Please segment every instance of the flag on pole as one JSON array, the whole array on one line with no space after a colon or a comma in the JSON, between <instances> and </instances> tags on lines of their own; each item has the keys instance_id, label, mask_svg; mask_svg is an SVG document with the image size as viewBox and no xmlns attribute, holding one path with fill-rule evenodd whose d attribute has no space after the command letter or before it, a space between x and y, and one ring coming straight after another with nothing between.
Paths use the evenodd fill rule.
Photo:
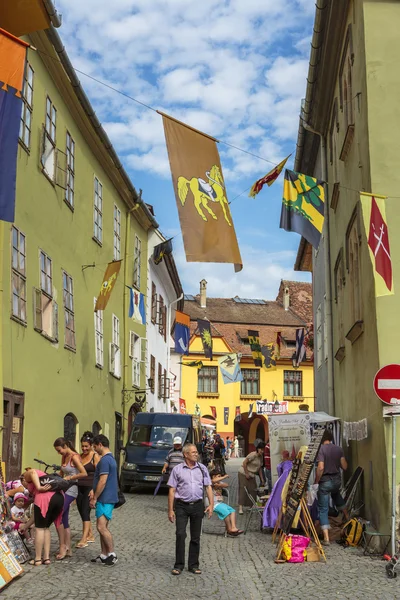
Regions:
<instances>
[{"instance_id":1,"label":"flag on pole","mask_svg":"<svg viewBox=\"0 0 400 600\"><path fill-rule=\"evenodd\" d=\"M217 419L217 414L216 407L214 406L210 406L211 413L213 418L216 419Z\"/></svg>"},{"instance_id":2,"label":"flag on pole","mask_svg":"<svg viewBox=\"0 0 400 600\"><path fill-rule=\"evenodd\" d=\"M186 403L185 399L180 398L179 401L179 412L182 414L186 414Z\"/></svg>"},{"instance_id":3,"label":"flag on pole","mask_svg":"<svg viewBox=\"0 0 400 600\"><path fill-rule=\"evenodd\" d=\"M391 256L387 223L385 209L385 201L386 197L360 193L364 224L368 241L369 250L373 268L375 283L375 294L377 297L394 294Z\"/></svg>"},{"instance_id":4,"label":"flag on pole","mask_svg":"<svg viewBox=\"0 0 400 600\"><path fill-rule=\"evenodd\" d=\"M241 420L241 408L240 406L236 406L235 413L235 421L237 422Z\"/></svg>"},{"instance_id":5,"label":"flag on pole","mask_svg":"<svg viewBox=\"0 0 400 600\"><path fill-rule=\"evenodd\" d=\"M211 329L211 325L209 321L202 319L198 319L197 322L200 335L202 341L204 354L207 359L212 360L213 358L212 338Z\"/></svg>"},{"instance_id":6,"label":"flag on pole","mask_svg":"<svg viewBox=\"0 0 400 600\"><path fill-rule=\"evenodd\" d=\"M0 220L14 222L15 216L16 176L18 144L22 103L21 93L23 89L24 73L26 58L27 43L0 28L0 80L2 84L0 91L0 214Z\"/></svg>"},{"instance_id":7,"label":"flag on pole","mask_svg":"<svg viewBox=\"0 0 400 600\"><path fill-rule=\"evenodd\" d=\"M94 311L105 310L109 300L111 294L116 282L121 266L121 260L115 261L109 263L105 272L99 295L98 295Z\"/></svg>"},{"instance_id":8,"label":"flag on pole","mask_svg":"<svg viewBox=\"0 0 400 600\"><path fill-rule=\"evenodd\" d=\"M296 349L294 354L293 361L294 366L299 367L302 361L305 360L306 355L305 336L304 328L297 328L296 331Z\"/></svg>"},{"instance_id":9,"label":"flag on pole","mask_svg":"<svg viewBox=\"0 0 400 600\"><path fill-rule=\"evenodd\" d=\"M286 169L285 171L283 199L280 224L280 228L290 232L296 232L303 236L314 248L318 248L323 227L324 219L325 192L323 182L312 177Z\"/></svg>"},{"instance_id":10,"label":"flag on pole","mask_svg":"<svg viewBox=\"0 0 400 600\"><path fill-rule=\"evenodd\" d=\"M199 360L194 361L179 363L180 364L184 365L182 366L195 367L201 369L203 366L203 362Z\"/></svg>"},{"instance_id":11,"label":"flag on pole","mask_svg":"<svg viewBox=\"0 0 400 600\"><path fill-rule=\"evenodd\" d=\"M266 370L276 370L276 361L275 346L274 342L261 346L261 352L264 358L263 363L263 368Z\"/></svg>"},{"instance_id":12,"label":"flag on pole","mask_svg":"<svg viewBox=\"0 0 400 600\"><path fill-rule=\"evenodd\" d=\"M174 333L175 343L175 351L180 354L187 355L189 354L190 325L190 316L180 311L176 311L175 320L175 329Z\"/></svg>"},{"instance_id":13,"label":"flag on pole","mask_svg":"<svg viewBox=\"0 0 400 600\"><path fill-rule=\"evenodd\" d=\"M130 297L129 310L128 317L139 323L145 325L146 323L146 318L144 296L142 293L136 291L130 287Z\"/></svg>"},{"instance_id":14,"label":"flag on pole","mask_svg":"<svg viewBox=\"0 0 400 600\"><path fill-rule=\"evenodd\" d=\"M271 186L276 180L280 174L284 167L288 159L292 155L289 155L269 172L263 177L255 182L252 187L248 196L253 198L260 192L265 184Z\"/></svg>"},{"instance_id":15,"label":"flag on pole","mask_svg":"<svg viewBox=\"0 0 400 600\"><path fill-rule=\"evenodd\" d=\"M243 380L243 376L240 367L237 354L229 354L218 358L219 367L220 369L224 384L234 383L239 382Z\"/></svg>"},{"instance_id":16,"label":"flag on pole","mask_svg":"<svg viewBox=\"0 0 400 600\"><path fill-rule=\"evenodd\" d=\"M279 360L280 358L281 350L282 336L281 332L277 332L276 336L275 349L276 360Z\"/></svg>"},{"instance_id":17,"label":"flag on pole","mask_svg":"<svg viewBox=\"0 0 400 600\"><path fill-rule=\"evenodd\" d=\"M153 254L153 260L156 265L160 264L162 261L164 256L172 253L172 238L170 238L154 247Z\"/></svg>"},{"instance_id":18,"label":"flag on pole","mask_svg":"<svg viewBox=\"0 0 400 600\"><path fill-rule=\"evenodd\" d=\"M263 360L263 356L261 352L261 349L259 337L259 332L254 330L248 330L248 334L250 347L252 352L252 356L254 361L254 365L258 367L262 367Z\"/></svg>"},{"instance_id":19,"label":"flag on pole","mask_svg":"<svg viewBox=\"0 0 400 600\"><path fill-rule=\"evenodd\" d=\"M187 262L202 262L235 263L235 271L242 270L242 262L232 218L227 198L225 184L215 138L209 136L186 125L160 112L162 115L174 190L176 198Z\"/></svg>"}]
</instances>

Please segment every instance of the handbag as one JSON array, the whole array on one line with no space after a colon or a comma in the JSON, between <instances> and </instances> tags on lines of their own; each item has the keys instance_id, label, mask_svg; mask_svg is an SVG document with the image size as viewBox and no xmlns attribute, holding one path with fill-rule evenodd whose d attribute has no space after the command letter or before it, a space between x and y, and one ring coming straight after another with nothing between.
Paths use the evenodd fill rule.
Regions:
<instances>
[{"instance_id":1,"label":"handbag","mask_svg":"<svg viewBox=\"0 0 400 600\"><path fill-rule=\"evenodd\" d=\"M56 492L62 491L63 492L67 491L72 485L76 485L76 481L67 481L57 474L47 474L39 477L39 481L41 486L50 485L51 487L49 491Z\"/></svg>"}]
</instances>

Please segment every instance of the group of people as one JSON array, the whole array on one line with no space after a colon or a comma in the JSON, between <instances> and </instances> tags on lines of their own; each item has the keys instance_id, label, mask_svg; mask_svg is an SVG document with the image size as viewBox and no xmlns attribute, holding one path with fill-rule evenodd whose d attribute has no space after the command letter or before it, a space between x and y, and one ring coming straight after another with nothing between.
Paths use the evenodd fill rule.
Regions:
<instances>
[{"instance_id":1,"label":"group of people","mask_svg":"<svg viewBox=\"0 0 400 600\"><path fill-rule=\"evenodd\" d=\"M50 526L55 523L59 540L59 551L54 559L61 561L72 555L69 513L72 502L76 502L82 522L82 535L75 547L79 549L84 548L95 541L91 523L91 510L95 508L97 530L100 538L101 552L92 562L100 562L107 566L114 566L118 560L114 549L113 540L109 527L114 507L118 504L118 473L117 464L110 450L108 438L101 434L94 437L91 432L85 432L81 439L81 453L77 453L71 442L62 437L55 440L54 449L61 457L61 467L60 474L70 485L64 492L52 487L52 483L45 483L51 479L48 474L38 469L29 468L22 474L19 482L14 482L7 494L13 503L11 510L18 531L30 537L30 532L34 525L34 535L35 557L30 564L37 566L51 564L50 553L50 545L51 541ZM29 505L34 505L29 517L25 519L25 508Z\"/></svg>"}]
</instances>

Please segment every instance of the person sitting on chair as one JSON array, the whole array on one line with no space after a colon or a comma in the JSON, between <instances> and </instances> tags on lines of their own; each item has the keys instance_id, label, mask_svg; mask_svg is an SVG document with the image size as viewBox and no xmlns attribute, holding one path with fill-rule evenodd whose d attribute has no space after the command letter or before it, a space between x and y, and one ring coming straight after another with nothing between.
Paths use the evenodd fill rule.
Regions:
<instances>
[{"instance_id":1,"label":"person sitting on chair","mask_svg":"<svg viewBox=\"0 0 400 600\"><path fill-rule=\"evenodd\" d=\"M236 525L236 511L230 506L223 501L223 497L222 490L228 488L228 484L223 481L225 479L229 477L229 475L221 475L218 470L214 470L210 473L212 484L212 489L214 497L214 513L216 513L219 519L224 521L227 533L230 537L236 537L242 534L243 530L238 529Z\"/></svg>"}]
</instances>

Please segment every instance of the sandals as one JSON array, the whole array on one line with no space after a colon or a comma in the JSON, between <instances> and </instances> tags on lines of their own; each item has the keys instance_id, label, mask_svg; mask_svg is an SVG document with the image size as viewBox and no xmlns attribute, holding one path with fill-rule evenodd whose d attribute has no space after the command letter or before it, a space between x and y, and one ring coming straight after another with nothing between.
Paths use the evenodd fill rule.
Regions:
<instances>
[{"instance_id":1,"label":"sandals","mask_svg":"<svg viewBox=\"0 0 400 600\"><path fill-rule=\"evenodd\" d=\"M43 565L47 566L51 564L51 560L49 559L43 559L42 562Z\"/></svg>"},{"instance_id":2,"label":"sandals","mask_svg":"<svg viewBox=\"0 0 400 600\"><path fill-rule=\"evenodd\" d=\"M66 552L63 554L60 553L56 555L56 559L57 561L61 561L68 557L72 557L72 553L70 549L68 548L66 548Z\"/></svg>"},{"instance_id":3,"label":"sandals","mask_svg":"<svg viewBox=\"0 0 400 600\"><path fill-rule=\"evenodd\" d=\"M88 541L84 542L81 542L77 543L75 547L79 549L82 548L84 548L88 546Z\"/></svg>"},{"instance_id":4,"label":"sandals","mask_svg":"<svg viewBox=\"0 0 400 600\"><path fill-rule=\"evenodd\" d=\"M189 572L193 574L199 575L203 573L202 572L199 568L192 568L194 569L189 569Z\"/></svg>"},{"instance_id":5,"label":"sandals","mask_svg":"<svg viewBox=\"0 0 400 600\"><path fill-rule=\"evenodd\" d=\"M42 559L31 559L28 564L34 566L41 566L43 563Z\"/></svg>"},{"instance_id":6,"label":"sandals","mask_svg":"<svg viewBox=\"0 0 400 600\"><path fill-rule=\"evenodd\" d=\"M180 575L182 571L179 569L174 569L176 568L172 569L171 574L172 574L176 576Z\"/></svg>"}]
</instances>

